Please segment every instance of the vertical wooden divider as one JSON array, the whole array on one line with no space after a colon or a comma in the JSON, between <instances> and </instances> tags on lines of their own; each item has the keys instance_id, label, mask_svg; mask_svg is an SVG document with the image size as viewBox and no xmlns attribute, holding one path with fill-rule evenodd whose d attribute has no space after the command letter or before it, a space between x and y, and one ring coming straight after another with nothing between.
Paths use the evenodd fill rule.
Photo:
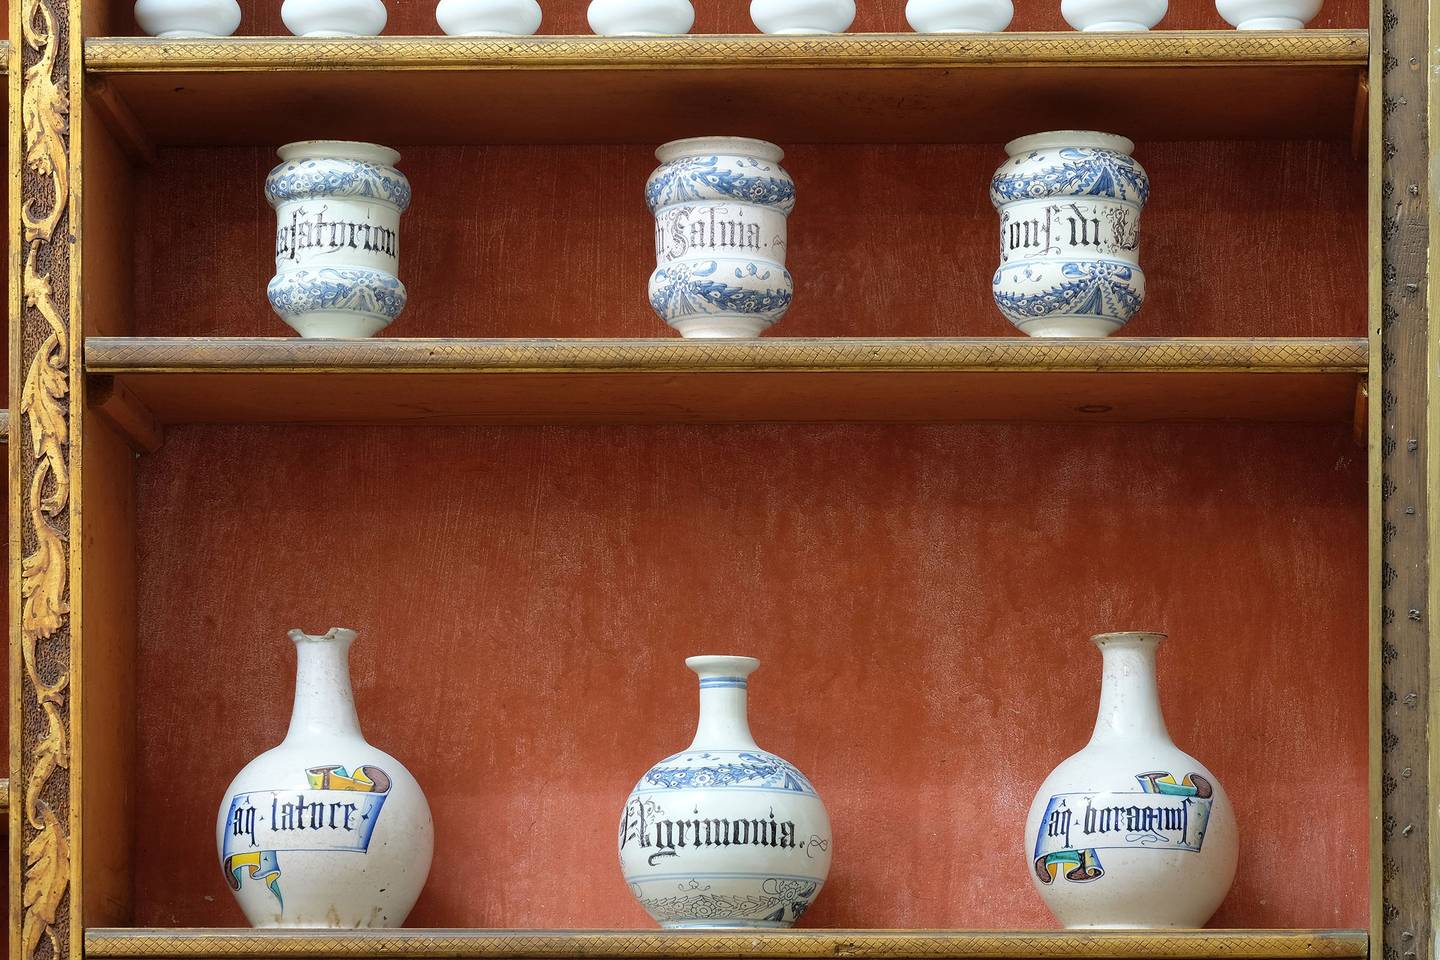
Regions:
<instances>
[{"instance_id":1,"label":"vertical wooden divider","mask_svg":"<svg viewBox=\"0 0 1440 960\"><path fill-rule=\"evenodd\" d=\"M136 595L135 580L135 452L98 412L87 405L77 425L85 440L81 462L83 511L78 552L84 564L79 621L85 625L77 643L82 665L84 707L78 732L86 757L81 789L84 894L81 906L86 926L128 924L133 900L133 771L135 752ZM86 127L80 169L86 185L77 194L85 229L79 246L85 268L79 323L86 333L131 332L133 296L131 205L134 190L129 159L105 124L93 119Z\"/></svg>"}]
</instances>

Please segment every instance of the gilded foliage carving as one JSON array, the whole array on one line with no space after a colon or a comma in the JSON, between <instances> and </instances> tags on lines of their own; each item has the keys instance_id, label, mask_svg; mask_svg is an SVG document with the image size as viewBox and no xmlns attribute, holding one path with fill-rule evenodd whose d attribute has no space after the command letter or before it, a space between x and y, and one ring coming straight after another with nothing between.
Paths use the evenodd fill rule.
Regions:
<instances>
[{"instance_id":1,"label":"gilded foliage carving","mask_svg":"<svg viewBox=\"0 0 1440 960\"><path fill-rule=\"evenodd\" d=\"M68 308L69 260L68 229L55 234L68 215L70 188L68 153L68 58L61 54L66 38L52 0L21 0L22 79L21 110L23 153L21 223L23 228L21 342L27 350L33 342L18 408L29 435L30 460L22 469L25 522L21 579L20 643L24 671L22 684L23 748L19 774L23 779L21 960L34 960L48 943L48 955L58 960L69 952L65 910L71 872L68 785L52 780L70 766L68 690L70 674L69 634L69 387L71 356ZM56 287L66 292L57 300Z\"/></svg>"}]
</instances>

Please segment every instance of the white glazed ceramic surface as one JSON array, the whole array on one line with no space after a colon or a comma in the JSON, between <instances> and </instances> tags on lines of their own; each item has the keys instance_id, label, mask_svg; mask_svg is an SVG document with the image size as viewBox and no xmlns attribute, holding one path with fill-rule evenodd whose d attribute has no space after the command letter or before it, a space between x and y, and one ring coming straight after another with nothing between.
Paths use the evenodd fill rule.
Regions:
<instances>
[{"instance_id":1,"label":"white glazed ceramic surface","mask_svg":"<svg viewBox=\"0 0 1440 960\"><path fill-rule=\"evenodd\" d=\"M843 33L849 28L856 15L855 0L751 0L750 13L752 21L764 34L812 34Z\"/></svg>"},{"instance_id":2,"label":"white glazed ceramic surface","mask_svg":"<svg viewBox=\"0 0 1440 960\"><path fill-rule=\"evenodd\" d=\"M666 928L775 928L792 926L819 893L828 873L832 852L830 822L814 786L792 765L754 744L746 715L748 677L760 664L749 657L701 656L685 661L700 678L700 714L695 739L687 750L661 761L643 776L627 800L619 824L619 858L627 885L653 918Z\"/></svg>"},{"instance_id":3,"label":"white glazed ceramic surface","mask_svg":"<svg viewBox=\"0 0 1440 960\"><path fill-rule=\"evenodd\" d=\"M1300 30L1321 11L1323 0L1216 0L1217 10L1227 22L1242 30Z\"/></svg>"},{"instance_id":4,"label":"white glazed ceramic surface","mask_svg":"<svg viewBox=\"0 0 1440 960\"><path fill-rule=\"evenodd\" d=\"M387 11L383 0L284 0L281 9L282 21L294 35L316 37L371 36L380 35L387 21Z\"/></svg>"},{"instance_id":5,"label":"white glazed ceramic surface","mask_svg":"<svg viewBox=\"0 0 1440 960\"><path fill-rule=\"evenodd\" d=\"M1162 20L1168 8L1168 0L1062 0L1061 9L1063 17L1075 30L1088 31L1143 31L1153 28Z\"/></svg>"},{"instance_id":6,"label":"white glazed ceramic surface","mask_svg":"<svg viewBox=\"0 0 1440 960\"><path fill-rule=\"evenodd\" d=\"M1103 656L1103 678L1098 716L1090 744L1055 768L1036 793L1025 827L1026 869L1042 899L1066 928L1198 928L1205 924L1223 900L1234 877L1238 856L1238 829L1231 805L1216 776L1171 742L1159 704L1155 673L1156 651L1165 635L1154 633L1114 633L1093 637Z\"/></svg>"},{"instance_id":7,"label":"white glazed ceramic surface","mask_svg":"<svg viewBox=\"0 0 1440 960\"><path fill-rule=\"evenodd\" d=\"M690 0L592 0L587 8L587 20L592 32L602 36L654 36L687 34L693 25L694 10Z\"/></svg>"},{"instance_id":8,"label":"white glazed ceramic surface","mask_svg":"<svg viewBox=\"0 0 1440 960\"><path fill-rule=\"evenodd\" d=\"M646 200L655 217L656 268L649 281L649 301L658 315L687 338L754 338L784 315L793 297L793 280L784 265L787 239L786 220L795 203L794 182L779 163L784 153L773 143L745 138L705 137L669 142L655 151L661 163L646 182Z\"/></svg>"},{"instance_id":9,"label":"white glazed ceramic surface","mask_svg":"<svg viewBox=\"0 0 1440 960\"><path fill-rule=\"evenodd\" d=\"M343 141L309 141L285 145L278 151L281 161L266 179L266 197L277 213L276 272L267 290L271 305L284 321L306 338L351 338L372 336L395 319L406 305L406 290L398 278L400 217L409 204L412 192L407 178L395 168L400 154L380 145Z\"/></svg>"},{"instance_id":10,"label":"white glazed ceramic surface","mask_svg":"<svg viewBox=\"0 0 1440 960\"><path fill-rule=\"evenodd\" d=\"M542 10L537 0L440 0L436 9L437 22L446 35L463 36L526 36L535 34L542 21Z\"/></svg>"},{"instance_id":11,"label":"white glazed ceramic surface","mask_svg":"<svg viewBox=\"0 0 1440 960\"><path fill-rule=\"evenodd\" d=\"M905 16L912 29L919 33L1001 32L1007 28L1013 17L1014 10L1012 0L908 0L905 9Z\"/></svg>"},{"instance_id":12,"label":"white glazed ceramic surface","mask_svg":"<svg viewBox=\"0 0 1440 960\"><path fill-rule=\"evenodd\" d=\"M134 11L137 24L149 35L161 38L208 37L231 36L241 23L241 8L236 0L136 0Z\"/></svg>"},{"instance_id":13,"label":"white glazed ceramic surface","mask_svg":"<svg viewBox=\"0 0 1440 960\"><path fill-rule=\"evenodd\" d=\"M433 854L433 827L429 806L418 784L402 763L364 740L355 710L348 671L348 652L356 633L336 627L321 637L290 631L297 653L296 692L288 734L280 745L256 757L232 780L219 807L216 828L217 849L224 878L253 927L401 927L425 884Z\"/></svg>"},{"instance_id":14,"label":"white glazed ceramic surface","mask_svg":"<svg viewBox=\"0 0 1440 960\"><path fill-rule=\"evenodd\" d=\"M1139 264L1140 213L1149 196L1149 178L1129 154L1134 145L1123 137L1087 131L1058 131L1019 138L1005 146L1010 158L998 169L991 182L991 199L1000 216L1000 262L992 281L993 293L1001 313L1027 335L1042 337L1102 337L1119 329L1138 311L1144 299L1145 279Z\"/></svg>"}]
</instances>

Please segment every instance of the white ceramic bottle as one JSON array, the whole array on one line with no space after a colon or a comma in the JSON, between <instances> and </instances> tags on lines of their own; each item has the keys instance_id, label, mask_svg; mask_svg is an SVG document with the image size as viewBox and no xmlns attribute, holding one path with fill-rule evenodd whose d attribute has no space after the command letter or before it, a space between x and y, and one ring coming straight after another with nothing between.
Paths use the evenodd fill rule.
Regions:
<instances>
[{"instance_id":1,"label":"white ceramic bottle","mask_svg":"<svg viewBox=\"0 0 1440 960\"><path fill-rule=\"evenodd\" d=\"M313 37L374 36L382 33L387 21L387 11L383 0L284 0L281 9L282 20L293 35Z\"/></svg>"},{"instance_id":2,"label":"white ceramic bottle","mask_svg":"<svg viewBox=\"0 0 1440 960\"><path fill-rule=\"evenodd\" d=\"M651 306L661 318L687 338L755 338L781 318L792 303L794 284L785 264L787 245L787 218L795 203L795 183L780 164L784 151L771 142L739 137L699 137L669 142L655 150L659 165L646 182L646 200L655 218L656 269L651 274L648 291Z\"/></svg>"},{"instance_id":3,"label":"white ceramic bottle","mask_svg":"<svg viewBox=\"0 0 1440 960\"><path fill-rule=\"evenodd\" d=\"M619 824L619 856L624 877L634 896L665 928L776 928L792 926L815 898L827 877L833 851L828 813L812 785L793 765L755 745L747 720L747 677L760 665L754 658L730 656L689 657L685 664L700 677L700 715L694 740L688 749L661 761L643 776L627 800Z\"/></svg>"},{"instance_id":4,"label":"white ceramic bottle","mask_svg":"<svg viewBox=\"0 0 1440 960\"><path fill-rule=\"evenodd\" d=\"M1025 826L1026 869L1042 899L1066 928L1199 928L1207 922L1223 900L1235 875L1238 856L1238 827L1229 800L1215 775L1172 743L1161 711L1156 681L1156 652L1165 634L1127 631L1092 637L1103 656L1103 677L1097 721L1089 744L1055 768L1037 792Z\"/></svg>"},{"instance_id":5,"label":"white ceramic bottle","mask_svg":"<svg viewBox=\"0 0 1440 960\"><path fill-rule=\"evenodd\" d=\"M162 39L231 36L241 23L241 8L236 0L136 0L134 11L136 22L145 33Z\"/></svg>"},{"instance_id":6,"label":"white ceramic bottle","mask_svg":"<svg viewBox=\"0 0 1440 960\"><path fill-rule=\"evenodd\" d=\"M526 36L535 34L542 21L542 10L537 0L439 0L436 10L437 23L448 36Z\"/></svg>"},{"instance_id":7,"label":"white ceramic bottle","mask_svg":"<svg viewBox=\"0 0 1440 960\"><path fill-rule=\"evenodd\" d=\"M277 211L276 270L266 290L273 310L305 338L370 338L398 317L407 303L407 291L399 279L399 220L411 201L411 183L396 167L401 155L386 146L351 141L305 141L285 145L277 151L281 161L266 178L266 198Z\"/></svg>"},{"instance_id":8,"label":"white ceramic bottle","mask_svg":"<svg viewBox=\"0 0 1440 960\"><path fill-rule=\"evenodd\" d=\"M918 33L960 33L1005 31L1012 19L1014 10L1012 0L908 0L905 9L906 22Z\"/></svg>"},{"instance_id":9,"label":"white ceramic bottle","mask_svg":"<svg viewBox=\"0 0 1440 960\"><path fill-rule=\"evenodd\" d=\"M1061 11L1066 21L1076 30L1102 32L1144 31L1153 28L1162 20L1168 8L1168 0L1062 0Z\"/></svg>"},{"instance_id":10,"label":"white ceramic bottle","mask_svg":"<svg viewBox=\"0 0 1440 960\"><path fill-rule=\"evenodd\" d=\"M591 0L587 8L587 21L593 33L603 36L654 36L687 34L693 25L694 9L690 0Z\"/></svg>"},{"instance_id":11,"label":"white ceramic bottle","mask_svg":"<svg viewBox=\"0 0 1440 960\"><path fill-rule=\"evenodd\" d=\"M1319 13L1322 7L1322 0L1216 0L1217 10L1225 20L1240 30L1300 30Z\"/></svg>"},{"instance_id":12,"label":"white ceramic bottle","mask_svg":"<svg viewBox=\"0 0 1440 960\"><path fill-rule=\"evenodd\" d=\"M843 33L849 28L856 15L855 0L751 0L750 13L752 21L763 33L781 35Z\"/></svg>"},{"instance_id":13,"label":"white ceramic bottle","mask_svg":"<svg viewBox=\"0 0 1440 960\"><path fill-rule=\"evenodd\" d=\"M217 849L225 879L253 927L401 927L425 884L433 855L433 826L427 800L409 771L395 758L369 744L362 735L353 700L348 669L348 652L356 633L336 627L320 637L290 631L297 653L296 691L289 729L281 744L253 759L231 782L220 805L216 827Z\"/></svg>"}]
</instances>

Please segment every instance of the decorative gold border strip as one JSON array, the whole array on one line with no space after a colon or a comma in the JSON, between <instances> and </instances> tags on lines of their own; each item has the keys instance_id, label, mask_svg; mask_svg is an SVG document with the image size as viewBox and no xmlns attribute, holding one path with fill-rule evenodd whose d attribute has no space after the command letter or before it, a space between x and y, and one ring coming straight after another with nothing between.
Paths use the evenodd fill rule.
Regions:
<instances>
[{"instance_id":1,"label":"decorative gold border strip","mask_svg":"<svg viewBox=\"0 0 1440 960\"><path fill-rule=\"evenodd\" d=\"M487 70L580 68L593 69L785 67L963 67L1056 65L1201 67L1244 64L1365 67L1368 51L1367 30L1324 30L1269 33L1228 31L1159 31L1133 34L1021 33L959 35L849 34L826 36L708 35L650 38L611 38L587 36L549 36L513 38L417 37L326 38L249 37L214 39L91 38L85 44L86 68L93 72L259 71L439 69Z\"/></svg>"},{"instance_id":2,"label":"decorative gold border strip","mask_svg":"<svg viewBox=\"0 0 1440 960\"><path fill-rule=\"evenodd\" d=\"M1369 941L1362 930L1295 930L1107 931L1083 932L811 930L731 932L659 931L410 930L328 931L161 929L91 929L86 933L86 954L92 958L237 958L308 957L490 958L516 960L667 958L786 958L790 960L829 960L836 957L935 960L946 958L1055 958L1061 960L1194 960L1219 957L1237 960L1287 960L1291 958L1364 958Z\"/></svg>"},{"instance_id":3,"label":"decorative gold border strip","mask_svg":"<svg viewBox=\"0 0 1440 960\"><path fill-rule=\"evenodd\" d=\"M83 386L80 365L70 363L80 344L71 314L78 300L72 239L76 231L76 207L72 206L70 92L82 76L78 59L79 0L14 0L11 5L10 124L10 409L16 416L16 442L10 445L12 585L11 634L11 779L17 789L11 808L10 955L21 960L67 960L80 951L78 816L78 761L73 742L77 711L73 663L79 632L70 615L76 588L70 545L79 510L72 453L71 396Z\"/></svg>"},{"instance_id":4,"label":"decorative gold border strip","mask_svg":"<svg viewBox=\"0 0 1440 960\"><path fill-rule=\"evenodd\" d=\"M304 340L291 338L89 338L86 342L86 368L89 373L190 372L223 373L286 372L535 372L539 371L678 372L837 370L909 371L1024 370L1051 371L1345 372L1364 373L1368 362L1368 343L1364 338L1043 340L1020 338L966 339L775 338L737 341L665 339L607 340L462 340L385 338L349 341Z\"/></svg>"}]
</instances>

